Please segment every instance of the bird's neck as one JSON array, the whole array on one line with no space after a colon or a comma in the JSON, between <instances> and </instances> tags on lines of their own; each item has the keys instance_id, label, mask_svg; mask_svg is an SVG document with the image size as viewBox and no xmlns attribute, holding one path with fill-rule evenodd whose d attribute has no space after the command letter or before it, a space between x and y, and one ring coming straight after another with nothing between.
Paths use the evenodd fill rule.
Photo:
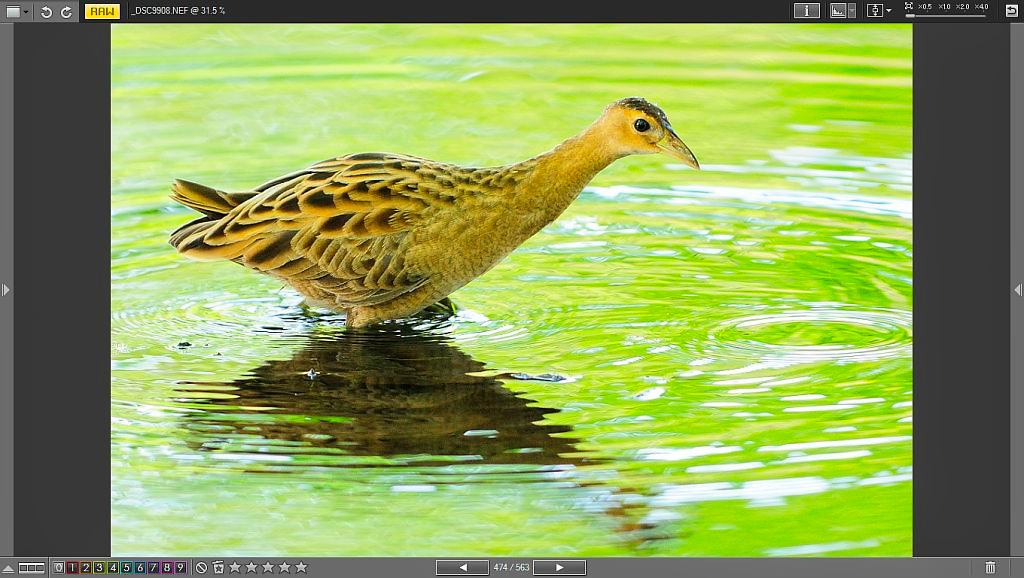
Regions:
<instances>
[{"instance_id":1,"label":"bird's neck","mask_svg":"<svg viewBox=\"0 0 1024 578\"><path fill-rule=\"evenodd\" d=\"M550 222L564 211L578 196L582 190L598 173L623 155L608 146L603 124L599 120L578 134L566 140L551 150L527 161L533 163L534 167L520 194L527 197L521 200L534 207Z\"/></svg>"}]
</instances>

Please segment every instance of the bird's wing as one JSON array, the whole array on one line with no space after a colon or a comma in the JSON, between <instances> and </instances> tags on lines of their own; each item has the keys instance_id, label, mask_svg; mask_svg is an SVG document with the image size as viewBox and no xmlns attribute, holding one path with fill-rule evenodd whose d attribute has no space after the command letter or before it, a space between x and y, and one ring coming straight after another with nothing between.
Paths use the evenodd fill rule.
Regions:
<instances>
[{"instance_id":1,"label":"bird's wing","mask_svg":"<svg viewBox=\"0 0 1024 578\"><path fill-rule=\"evenodd\" d=\"M454 210L459 198L484 192L490 169L465 169L413 157L384 153L364 153L322 161L304 170L270 181L257 188L258 193L232 210L203 236L203 242L212 249L220 248L219 256L279 277L307 282L333 295L345 307L371 305L386 301L424 285L430 272L407 256L413 242L414 228L442 212Z\"/></svg>"}]
</instances>

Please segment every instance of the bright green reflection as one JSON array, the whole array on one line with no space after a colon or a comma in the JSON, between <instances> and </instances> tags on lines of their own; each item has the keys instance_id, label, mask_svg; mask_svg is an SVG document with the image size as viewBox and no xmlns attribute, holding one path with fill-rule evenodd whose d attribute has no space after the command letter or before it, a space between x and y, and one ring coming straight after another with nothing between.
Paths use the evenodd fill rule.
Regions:
<instances>
[{"instance_id":1,"label":"bright green reflection","mask_svg":"<svg viewBox=\"0 0 1024 578\"><path fill-rule=\"evenodd\" d=\"M911 551L911 38L909 26L132 26L113 27L112 306L113 554L528 556L637 555L909 555ZM336 154L385 149L469 165L503 164L542 152L587 124L612 100L638 94L660 103L705 170L697 174L656 156L623 159L601 174L566 214L485 276L453 295L461 316L359 336L346 335L336 317L304 317L293 293L234 264L185 262L166 245L167 234L191 215L166 197L175 177L239 190ZM560 375L563 381L512 379L513 373Z\"/></svg>"}]
</instances>

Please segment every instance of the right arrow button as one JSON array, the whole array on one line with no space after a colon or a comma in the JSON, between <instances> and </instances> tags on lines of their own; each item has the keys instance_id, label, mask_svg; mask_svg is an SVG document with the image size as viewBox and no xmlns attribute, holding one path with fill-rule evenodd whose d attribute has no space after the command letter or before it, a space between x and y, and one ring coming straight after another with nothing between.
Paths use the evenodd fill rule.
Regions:
<instances>
[{"instance_id":1,"label":"right arrow button","mask_svg":"<svg viewBox=\"0 0 1024 578\"><path fill-rule=\"evenodd\" d=\"M587 565L586 560L533 560L533 576L585 576L587 573Z\"/></svg>"}]
</instances>

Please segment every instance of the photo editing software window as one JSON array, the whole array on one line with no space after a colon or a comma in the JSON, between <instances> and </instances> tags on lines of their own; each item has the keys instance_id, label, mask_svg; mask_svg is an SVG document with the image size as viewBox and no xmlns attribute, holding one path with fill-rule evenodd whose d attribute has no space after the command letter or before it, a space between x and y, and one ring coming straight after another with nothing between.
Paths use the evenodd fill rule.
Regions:
<instances>
[{"instance_id":1,"label":"photo editing software window","mask_svg":"<svg viewBox=\"0 0 1024 578\"><path fill-rule=\"evenodd\" d=\"M1001 578L1024 575L1024 20L1016 3L722 1L703 3L477 5L159 0L94 3L58 0L0 0L0 578L101 574L347 578L587 576L594 578Z\"/></svg>"}]
</instances>

